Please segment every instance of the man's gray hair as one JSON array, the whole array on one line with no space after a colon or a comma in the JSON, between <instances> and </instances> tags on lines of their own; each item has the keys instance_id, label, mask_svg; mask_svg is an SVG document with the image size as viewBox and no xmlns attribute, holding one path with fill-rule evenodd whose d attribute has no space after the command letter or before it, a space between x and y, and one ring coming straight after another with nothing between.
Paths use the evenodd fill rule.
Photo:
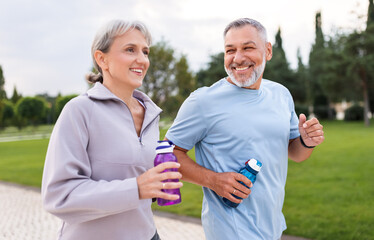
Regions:
<instances>
[{"instance_id":1,"label":"man's gray hair","mask_svg":"<svg viewBox=\"0 0 374 240\"><path fill-rule=\"evenodd\" d=\"M108 52L115 38L122 35L127 32L131 30L136 29L140 31L144 36L148 45L151 45L152 41L151 35L147 28L142 22L136 21L129 22L122 20L112 20L102 27L97 33L92 44L91 53L95 69L100 73L97 79L88 79L90 82L103 81L101 74L102 74L102 70L97 63L94 57L95 51L99 50L104 53ZM93 76L89 76L90 78Z\"/></svg>"},{"instance_id":2,"label":"man's gray hair","mask_svg":"<svg viewBox=\"0 0 374 240\"><path fill-rule=\"evenodd\" d=\"M267 42L267 32L264 26L259 22L253 19L247 18L240 18L228 24L225 29L224 32L223 36L226 37L227 32L231 29L234 28L239 28L244 26L249 25L253 27L258 31L265 42Z\"/></svg>"}]
</instances>

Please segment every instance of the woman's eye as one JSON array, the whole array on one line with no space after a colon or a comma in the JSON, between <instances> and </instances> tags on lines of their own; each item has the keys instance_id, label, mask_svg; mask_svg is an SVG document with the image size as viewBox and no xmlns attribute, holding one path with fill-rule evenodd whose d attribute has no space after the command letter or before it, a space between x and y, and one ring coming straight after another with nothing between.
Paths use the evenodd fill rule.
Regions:
<instances>
[{"instance_id":1,"label":"woman's eye","mask_svg":"<svg viewBox=\"0 0 374 240\"><path fill-rule=\"evenodd\" d=\"M127 48L126 51L133 53L134 52L134 48Z\"/></svg>"},{"instance_id":2,"label":"woman's eye","mask_svg":"<svg viewBox=\"0 0 374 240\"><path fill-rule=\"evenodd\" d=\"M143 52L144 55L148 56L149 55L149 51L145 50Z\"/></svg>"}]
</instances>

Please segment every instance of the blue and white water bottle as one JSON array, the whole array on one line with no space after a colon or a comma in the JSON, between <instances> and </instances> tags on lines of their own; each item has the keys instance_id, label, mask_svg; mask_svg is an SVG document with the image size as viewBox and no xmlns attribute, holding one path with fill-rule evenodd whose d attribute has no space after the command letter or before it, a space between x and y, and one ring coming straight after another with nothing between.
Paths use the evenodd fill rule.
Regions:
<instances>
[{"instance_id":1,"label":"blue and white water bottle","mask_svg":"<svg viewBox=\"0 0 374 240\"><path fill-rule=\"evenodd\" d=\"M253 184L255 183L257 175L260 170L262 166L262 163L259 161L253 158L252 158L245 163L245 167L244 167L239 170L239 174L240 173L247 177L252 183ZM236 208L239 204L231 201L226 198L223 198L223 202L227 205L231 207ZM238 181L242 184L248 188L250 188L248 186L243 183L244 182ZM239 199L243 199L239 197L233 194L232 194L235 198Z\"/></svg>"}]
</instances>

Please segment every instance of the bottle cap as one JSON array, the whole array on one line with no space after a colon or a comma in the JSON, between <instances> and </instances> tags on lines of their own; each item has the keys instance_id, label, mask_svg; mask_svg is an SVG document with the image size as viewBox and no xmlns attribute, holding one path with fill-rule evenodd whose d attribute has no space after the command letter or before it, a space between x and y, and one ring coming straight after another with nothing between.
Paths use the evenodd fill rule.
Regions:
<instances>
[{"instance_id":1,"label":"bottle cap","mask_svg":"<svg viewBox=\"0 0 374 240\"><path fill-rule=\"evenodd\" d=\"M156 152L157 154L162 153L172 153L175 146L171 141L158 141L158 146L156 148Z\"/></svg>"},{"instance_id":2,"label":"bottle cap","mask_svg":"<svg viewBox=\"0 0 374 240\"><path fill-rule=\"evenodd\" d=\"M249 159L246 163L246 165L250 166L252 169L258 172L259 172L262 166L262 163L259 161L253 158L251 159Z\"/></svg>"}]
</instances>

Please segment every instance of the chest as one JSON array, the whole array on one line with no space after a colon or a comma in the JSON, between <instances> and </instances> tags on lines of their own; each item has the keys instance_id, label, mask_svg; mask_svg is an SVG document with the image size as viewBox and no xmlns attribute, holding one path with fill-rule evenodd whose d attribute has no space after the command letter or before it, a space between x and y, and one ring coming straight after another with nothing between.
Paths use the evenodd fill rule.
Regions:
<instances>
[{"instance_id":1,"label":"chest","mask_svg":"<svg viewBox=\"0 0 374 240\"><path fill-rule=\"evenodd\" d=\"M227 139L228 137L232 137L246 141L249 139L256 141L262 141L263 139L276 138L288 138L292 113L285 99L279 98L261 98L255 101L236 101L228 107L222 108L216 107L215 111L206 111L209 115L206 119L210 119L208 136L210 140L217 139Z\"/></svg>"}]
</instances>

